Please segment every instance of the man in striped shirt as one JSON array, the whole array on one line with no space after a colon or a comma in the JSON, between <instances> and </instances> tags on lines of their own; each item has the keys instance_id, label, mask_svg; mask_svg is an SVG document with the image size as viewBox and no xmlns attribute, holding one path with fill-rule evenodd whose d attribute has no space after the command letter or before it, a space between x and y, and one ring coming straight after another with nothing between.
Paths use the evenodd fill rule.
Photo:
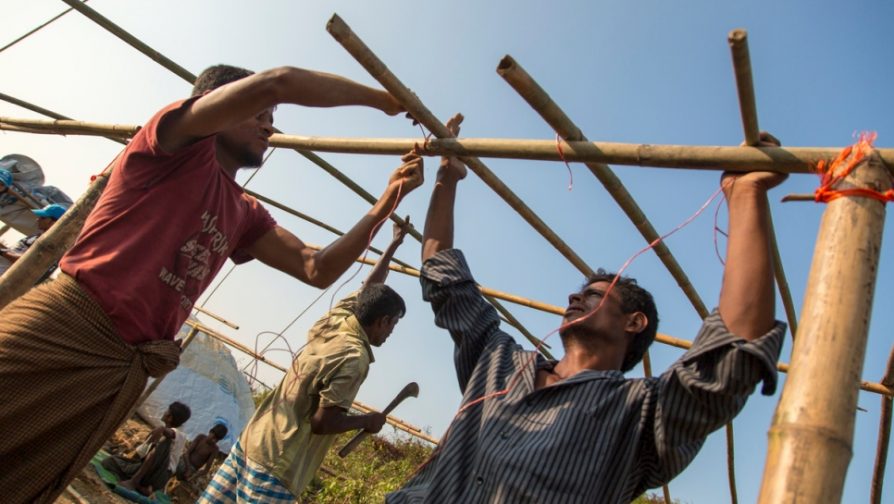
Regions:
<instances>
[{"instance_id":1,"label":"man in striped shirt","mask_svg":"<svg viewBox=\"0 0 894 504\"><path fill-rule=\"evenodd\" d=\"M722 176L730 214L727 260L719 306L705 321L691 349L660 377L629 380L622 374L636 365L654 339L658 320L652 297L631 279L622 279L611 289L612 273L591 277L580 291L571 294L560 332L565 354L559 362L550 362L524 349L499 328L499 316L480 294L461 251L453 248L453 211L457 183L466 176L466 168L456 159L442 159L424 230L422 282L424 298L432 303L437 326L448 329L456 344L455 364L464 403L431 459L403 488L389 495L387 502L628 503L646 490L667 483L691 462L709 434L734 418L761 379L764 395L773 393L776 383L775 367L786 325L774 320L773 274L769 250L766 191L783 181L784 175L762 172ZM462 117L458 115L447 123L457 134ZM765 146L779 142L765 134Z\"/></svg>"}]
</instances>

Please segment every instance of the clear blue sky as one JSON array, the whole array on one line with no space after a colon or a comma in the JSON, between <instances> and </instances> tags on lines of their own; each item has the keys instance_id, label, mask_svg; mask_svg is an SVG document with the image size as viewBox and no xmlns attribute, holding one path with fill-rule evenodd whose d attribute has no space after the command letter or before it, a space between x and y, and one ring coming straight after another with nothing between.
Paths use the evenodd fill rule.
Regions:
<instances>
[{"instance_id":1,"label":"clear blue sky","mask_svg":"<svg viewBox=\"0 0 894 504\"><path fill-rule=\"evenodd\" d=\"M464 137L553 138L554 133L494 71L503 54L513 55L593 140L658 144L737 145L743 137L726 34L735 27L748 29L760 124L791 146L845 146L858 130L878 131L878 146L894 146L890 20L894 4L881 1L837 2L541 2L527 1L353 2L91 0L89 4L192 72L223 62L259 70L284 64L335 72L368 84L376 83L324 30L325 23L335 11L434 112L445 119L458 110L465 114ZM0 91L81 120L142 125L159 107L189 94L189 85L78 14L73 12L26 41L0 54ZM464 185L458 200L457 238L481 284L558 305L582 281L577 271L473 175ZM568 193L566 168L559 163L490 160L486 163L591 265L614 269L644 244L640 235L585 167L574 165L574 190ZM381 407L409 380L419 381L421 396L402 405L395 413L440 437L459 403L449 336L434 326L416 281L393 274L391 283L409 300L409 313L381 350L358 399ZM240 324L241 330L220 329L251 346L260 331L279 331L319 293L257 263L238 268L206 307ZM299 155L278 150L248 187L346 230L369 205ZM2 133L0 154L19 152L39 160L52 183L76 197L117 152L117 145L103 139ZM660 233L673 228L697 209L716 187L719 173L618 167L616 171ZM811 175L794 176L773 193L773 211L786 273L800 308L822 207L813 203L775 203L785 193L813 191L818 181ZM282 105L276 113L277 126L289 133L324 136L413 137L421 134L406 121L360 107L320 111ZM773 397L754 396L735 422L738 488L741 502L755 502L765 458L766 432L780 393ZM712 216L707 213L667 243L708 305L716 305L722 270L712 247ZM628 270L656 295L664 333L692 340L700 323L697 315L654 254L646 254ZM723 432L711 436L693 465L670 485L672 495L690 503L728 502ZM879 381L890 350L894 284L890 236L883 244L864 378ZM843 501L868 501L880 405L878 395L861 394L852 459ZM61 1L0 2L4 44L66 8ZM322 155L376 195L398 161L396 157ZM407 199L399 211L422 223L434 173L435 160L429 162L427 184ZM333 236L273 209L277 221L311 243L328 243ZM546 335L559 323L558 318L514 306L514 314L537 335ZM286 333L294 348L303 342L306 329L330 303L328 295ZM656 344L652 354L656 370L664 370L682 351ZM409 239L397 256L418 266L419 245ZM35 117L31 112L0 103L0 116ZM259 377L273 384L279 377L267 369ZM365 268L341 293L358 286ZM382 233L374 243L384 247L389 233ZM282 352L269 355L280 362L288 361Z\"/></svg>"}]
</instances>

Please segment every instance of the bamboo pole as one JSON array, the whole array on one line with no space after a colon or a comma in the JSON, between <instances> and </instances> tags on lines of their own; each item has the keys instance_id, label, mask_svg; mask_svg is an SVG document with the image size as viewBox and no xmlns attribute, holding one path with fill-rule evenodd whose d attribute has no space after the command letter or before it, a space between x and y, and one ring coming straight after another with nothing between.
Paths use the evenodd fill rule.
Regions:
<instances>
[{"instance_id":1,"label":"bamboo pole","mask_svg":"<svg viewBox=\"0 0 894 504\"><path fill-rule=\"evenodd\" d=\"M758 122L755 97L749 51L747 41L747 32L743 29L735 29L730 32L728 36L735 76L745 139L745 146L757 146L760 141L760 133ZM771 255L774 268L774 274L789 326L791 334L797 334L797 317L790 289L785 274L771 213L767 208Z\"/></svg>"},{"instance_id":2,"label":"bamboo pole","mask_svg":"<svg viewBox=\"0 0 894 504\"><path fill-rule=\"evenodd\" d=\"M864 358L885 213L884 204L873 199L858 197L842 197L828 203L821 222L801 315L801 323L794 344L791 371L785 384L769 433L768 451L759 500L763 504L798 502L821 503L840 502L847 468L852 454L852 442L859 384ZM891 187L891 178L874 151L868 161L845 178L843 187L866 187L883 191Z\"/></svg>"},{"instance_id":3,"label":"bamboo pole","mask_svg":"<svg viewBox=\"0 0 894 504\"><path fill-rule=\"evenodd\" d=\"M0 100L4 101L48 117L59 120L72 120L71 118L19 99L6 94L0 93ZM111 136L104 136L108 139L121 144L126 144L127 142L122 138Z\"/></svg>"},{"instance_id":4,"label":"bamboo pole","mask_svg":"<svg viewBox=\"0 0 894 504\"><path fill-rule=\"evenodd\" d=\"M67 4L133 47L142 53L189 82L194 82L196 77L188 71L163 55L150 47L106 18L90 7L82 3L78 0L62 0Z\"/></svg>"},{"instance_id":5,"label":"bamboo pole","mask_svg":"<svg viewBox=\"0 0 894 504\"><path fill-rule=\"evenodd\" d=\"M605 163L590 162L585 164L605 188L640 232L647 243L654 243L653 250L674 278L699 315L703 319L709 315L709 311L665 243L659 240L660 236L619 179ZM497 72L563 139L576 141L588 141L583 133L543 89L512 57L507 55L502 59L497 68Z\"/></svg>"},{"instance_id":6,"label":"bamboo pole","mask_svg":"<svg viewBox=\"0 0 894 504\"><path fill-rule=\"evenodd\" d=\"M194 320L186 320L186 324L227 345L238 350L243 353L284 373L287 373L287 368L273 362L244 345ZM392 426L409 434L437 445L437 440L425 434L422 429L390 415L386 415L386 421ZM355 402L351 405L356 409L361 410L365 408L371 410L369 407L360 403Z\"/></svg>"},{"instance_id":7,"label":"bamboo pole","mask_svg":"<svg viewBox=\"0 0 894 504\"><path fill-rule=\"evenodd\" d=\"M612 142L562 141L534 139L478 138L445 138L431 140L425 145L419 145L419 153L428 156L472 156L511 159L553 161L561 161L557 146L563 151L564 158L570 162L589 162L644 167L717 171L771 171L794 174L811 173L817 161L835 158L840 151L840 147L755 147L633 144ZM276 133L269 139L272 147L293 149L346 183L344 175L311 151L354 154L401 155L417 146L420 140L412 138L363 138L311 137ZM131 125L104 125L99 123L56 121L4 117L0 117L0 130L47 134L104 136L119 142L139 126ZM887 166L894 166L894 148L877 149L880 156ZM0 99L14 103L9 97L0 93Z\"/></svg>"},{"instance_id":8,"label":"bamboo pole","mask_svg":"<svg viewBox=\"0 0 894 504\"><path fill-rule=\"evenodd\" d=\"M871 495L870 502L874 504L880 504L882 499L883 491L884 477L889 448L892 418L892 398L887 396L882 396L881 401L881 412L879 424L879 428L878 441L871 488ZM888 360L886 371L881 383L889 387L894 386L894 349L893 347Z\"/></svg>"},{"instance_id":9,"label":"bamboo pole","mask_svg":"<svg viewBox=\"0 0 894 504\"><path fill-rule=\"evenodd\" d=\"M55 21L70 12L74 8L69 8L64 11L51 18L47 21L39 25L38 26L0 48L0 53L1 53L22 41ZM83 0L81 1L85 2L88 0Z\"/></svg>"},{"instance_id":10,"label":"bamboo pole","mask_svg":"<svg viewBox=\"0 0 894 504\"><path fill-rule=\"evenodd\" d=\"M756 104L749 50L747 42L747 32L743 29L734 29L727 35L731 51L742 119L746 146L756 146L760 142L757 117Z\"/></svg>"},{"instance_id":11,"label":"bamboo pole","mask_svg":"<svg viewBox=\"0 0 894 504\"><path fill-rule=\"evenodd\" d=\"M21 258L14 263L0 279L0 309L28 291L34 284L52 265L56 263L74 242L80 232L86 218L91 211L106 185L108 180L108 176L99 176L75 204L67 210L54 226L40 236Z\"/></svg>"},{"instance_id":12,"label":"bamboo pole","mask_svg":"<svg viewBox=\"0 0 894 504\"><path fill-rule=\"evenodd\" d=\"M239 326L227 320L220 316L201 307L193 306L193 310L203 314L207 315L224 324L233 329L239 330Z\"/></svg>"},{"instance_id":13,"label":"bamboo pole","mask_svg":"<svg viewBox=\"0 0 894 504\"><path fill-rule=\"evenodd\" d=\"M408 110L412 117L423 125L437 138L450 138L454 136L440 120L422 103L420 99L392 74L384 64L352 31L338 15L334 15L327 24L327 31L389 92ZM463 156L459 158L493 190L502 198L580 271L587 277L592 275L593 271L585 262L482 162L476 157Z\"/></svg>"}]
</instances>

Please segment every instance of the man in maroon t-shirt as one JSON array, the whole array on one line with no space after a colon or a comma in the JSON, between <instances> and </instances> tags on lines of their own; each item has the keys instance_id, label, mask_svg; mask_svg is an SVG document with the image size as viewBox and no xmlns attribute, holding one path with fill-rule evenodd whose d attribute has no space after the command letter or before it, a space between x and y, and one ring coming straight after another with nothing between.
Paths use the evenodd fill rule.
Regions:
<instances>
[{"instance_id":1,"label":"man in maroon t-shirt","mask_svg":"<svg viewBox=\"0 0 894 504\"><path fill-rule=\"evenodd\" d=\"M172 340L195 302L228 257L238 264L255 258L310 285L322 288L333 283L363 250L374 231L407 194L423 183L422 158L409 153L391 176L381 197L350 231L322 250L311 249L293 234L277 225L269 214L233 180L238 168L260 166L273 130L273 108L280 103L319 107L364 105L395 115L403 109L389 94L334 75L288 67L257 73L221 64L206 70L198 78L191 98L166 106L141 129L118 159L105 190L71 250L62 258L60 278L29 292L0 311L0 428L0 450L6 463L0 474L0 490L5 502L52 502L121 422L142 392L148 376L160 376L177 366L180 350Z\"/></svg>"}]
</instances>

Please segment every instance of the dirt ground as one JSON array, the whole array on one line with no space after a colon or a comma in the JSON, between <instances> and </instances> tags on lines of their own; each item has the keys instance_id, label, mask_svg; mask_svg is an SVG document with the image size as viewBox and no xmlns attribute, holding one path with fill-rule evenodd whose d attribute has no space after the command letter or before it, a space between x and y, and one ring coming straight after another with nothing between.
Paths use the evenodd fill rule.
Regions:
<instances>
[{"instance_id":1,"label":"dirt ground","mask_svg":"<svg viewBox=\"0 0 894 504\"><path fill-rule=\"evenodd\" d=\"M132 502L112 492L97 475L92 465L88 465L76 478L55 504L98 504L115 503L127 504ZM150 430L149 426L141 421L132 419L127 421L125 425L117 431L104 448L111 453L116 454L132 452L146 437ZM207 476L201 480L190 483L181 482L173 478L168 484L167 492L174 504L193 504L211 477ZM213 475L216 466L208 473Z\"/></svg>"}]
</instances>

